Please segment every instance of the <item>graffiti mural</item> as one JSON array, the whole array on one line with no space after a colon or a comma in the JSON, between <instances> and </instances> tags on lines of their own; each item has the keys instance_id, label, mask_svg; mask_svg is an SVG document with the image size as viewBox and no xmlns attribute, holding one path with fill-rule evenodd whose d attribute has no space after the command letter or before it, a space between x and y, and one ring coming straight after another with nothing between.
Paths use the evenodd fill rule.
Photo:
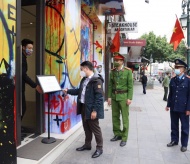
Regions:
<instances>
[{"instance_id":1,"label":"graffiti mural","mask_svg":"<svg viewBox=\"0 0 190 164\"><path fill-rule=\"evenodd\" d=\"M93 47L93 53L94 59L93 61L96 73L102 74L103 78L105 77L104 66L104 59L106 58L104 55L104 50L103 52L105 45L105 28L104 26L99 19L97 15L98 10L97 6L99 3L99 1L94 1L82 0L81 8L91 20L93 22L94 26L93 31L94 29ZM99 71L100 69L101 67L101 72Z\"/></svg>"},{"instance_id":2,"label":"graffiti mural","mask_svg":"<svg viewBox=\"0 0 190 164\"><path fill-rule=\"evenodd\" d=\"M15 34L16 28L16 4L15 0L1 0L0 5L0 34L1 38L0 47L0 155L1 163L5 163L14 164L16 163L16 144L15 140L16 136L15 127L15 115L14 115L16 112L14 99L15 91L15 85L14 81L15 75L15 43L16 37L15 39L16 33Z\"/></svg>"},{"instance_id":3,"label":"graffiti mural","mask_svg":"<svg viewBox=\"0 0 190 164\"><path fill-rule=\"evenodd\" d=\"M96 11L97 15L120 15L125 14L123 0L98 0L100 1L95 1Z\"/></svg>"},{"instance_id":4,"label":"graffiti mural","mask_svg":"<svg viewBox=\"0 0 190 164\"><path fill-rule=\"evenodd\" d=\"M81 4L80 0L77 1L73 0L60 0L55 2L55 0L46 0L46 19L45 23L46 27L45 35L46 34L46 46L45 63L45 74L47 75L51 74L56 76L60 84L61 88L74 88L78 87L80 80L80 68L81 50L80 48L81 44L80 40L81 24L80 20L81 16ZM81 120L80 116L76 116L76 97L65 95L67 96L62 97L62 92L50 94L51 106L51 112L50 131L54 133L64 133L69 130L74 126ZM48 98L46 94L45 98L46 108L45 112L46 116L46 130L47 128L47 104Z\"/></svg>"},{"instance_id":5,"label":"graffiti mural","mask_svg":"<svg viewBox=\"0 0 190 164\"><path fill-rule=\"evenodd\" d=\"M93 25L91 21L86 15L87 14L83 13L81 15L81 59L82 57L81 61L89 60L87 61L93 61Z\"/></svg>"}]
</instances>

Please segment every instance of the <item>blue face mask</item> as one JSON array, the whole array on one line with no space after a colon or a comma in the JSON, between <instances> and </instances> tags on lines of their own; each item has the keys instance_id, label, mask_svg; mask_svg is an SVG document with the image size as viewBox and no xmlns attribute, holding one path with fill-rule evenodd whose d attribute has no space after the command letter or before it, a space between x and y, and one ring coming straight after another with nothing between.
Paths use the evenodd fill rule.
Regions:
<instances>
[{"instance_id":1,"label":"blue face mask","mask_svg":"<svg viewBox=\"0 0 190 164\"><path fill-rule=\"evenodd\" d=\"M32 49L26 49L25 51L27 55L27 56L31 56L33 51Z\"/></svg>"},{"instance_id":2,"label":"blue face mask","mask_svg":"<svg viewBox=\"0 0 190 164\"><path fill-rule=\"evenodd\" d=\"M176 75L179 75L181 73L180 70L181 69L175 69L175 71L174 71Z\"/></svg>"}]
</instances>

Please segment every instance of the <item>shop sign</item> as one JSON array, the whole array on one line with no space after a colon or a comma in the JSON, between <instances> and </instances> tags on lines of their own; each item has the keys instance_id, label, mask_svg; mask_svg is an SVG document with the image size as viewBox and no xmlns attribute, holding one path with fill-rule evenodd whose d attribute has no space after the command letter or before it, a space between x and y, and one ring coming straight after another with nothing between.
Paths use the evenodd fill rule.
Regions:
<instances>
[{"instance_id":1,"label":"shop sign","mask_svg":"<svg viewBox=\"0 0 190 164\"><path fill-rule=\"evenodd\" d=\"M146 40L141 40L143 39L139 40L141 39L124 39L122 45L123 46L131 47L132 46L146 46Z\"/></svg>"},{"instance_id":2,"label":"shop sign","mask_svg":"<svg viewBox=\"0 0 190 164\"><path fill-rule=\"evenodd\" d=\"M115 33L119 30L117 29L120 29L120 33L137 33L138 31L138 22L111 22L113 23L108 23L107 32L108 33Z\"/></svg>"}]
</instances>

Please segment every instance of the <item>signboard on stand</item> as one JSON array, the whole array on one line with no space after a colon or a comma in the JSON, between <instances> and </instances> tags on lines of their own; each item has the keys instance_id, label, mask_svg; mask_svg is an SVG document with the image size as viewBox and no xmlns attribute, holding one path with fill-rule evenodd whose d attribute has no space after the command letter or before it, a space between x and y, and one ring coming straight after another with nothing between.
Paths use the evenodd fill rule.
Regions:
<instances>
[{"instance_id":1,"label":"signboard on stand","mask_svg":"<svg viewBox=\"0 0 190 164\"><path fill-rule=\"evenodd\" d=\"M61 88L55 76L53 75L48 75L44 76L37 76L39 82L41 87L42 87L43 93L48 93L52 92L61 91Z\"/></svg>"},{"instance_id":2,"label":"signboard on stand","mask_svg":"<svg viewBox=\"0 0 190 164\"><path fill-rule=\"evenodd\" d=\"M61 91L61 88L55 76L53 75L40 75L42 76L37 76L37 78L43 91L43 93L48 93L48 136L47 138L43 138L41 142L45 144L50 144L57 141L56 140L56 139L52 137L50 137L50 110L51 106L50 97L52 93L57 91Z\"/></svg>"}]
</instances>

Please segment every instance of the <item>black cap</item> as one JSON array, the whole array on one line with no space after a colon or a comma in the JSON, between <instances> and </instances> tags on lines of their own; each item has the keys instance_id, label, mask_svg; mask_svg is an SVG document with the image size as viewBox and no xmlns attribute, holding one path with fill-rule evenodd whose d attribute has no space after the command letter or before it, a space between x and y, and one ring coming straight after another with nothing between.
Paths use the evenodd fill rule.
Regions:
<instances>
[{"instance_id":1,"label":"black cap","mask_svg":"<svg viewBox=\"0 0 190 164\"><path fill-rule=\"evenodd\" d=\"M185 62L179 59L175 59L174 61L175 65L175 67L183 67L187 68L188 66Z\"/></svg>"}]
</instances>

